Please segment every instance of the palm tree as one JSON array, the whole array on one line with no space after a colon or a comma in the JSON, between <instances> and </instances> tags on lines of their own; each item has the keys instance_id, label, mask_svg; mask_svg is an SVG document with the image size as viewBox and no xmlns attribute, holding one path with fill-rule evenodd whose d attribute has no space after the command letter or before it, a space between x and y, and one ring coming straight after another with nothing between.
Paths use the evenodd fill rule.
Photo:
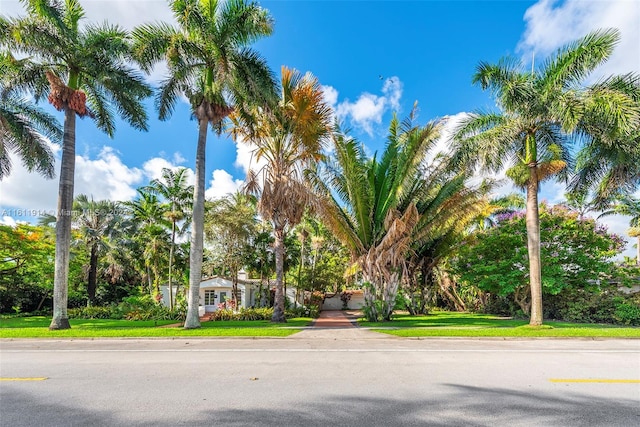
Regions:
<instances>
[{"instance_id":1,"label":"palm tree","mask_svg":"<svg viewBox=\"0 0 640 427\"><path fill-rule=\"evenodd\" d=\"M611 132L610 127L605 123L598 123L598 117L592 118L598 126L593 129L593 136L579 152L577 158L577 172L570 184L571 192L587 194L591 191L595 193L594 204L598 206L605 206L620 194L631 193L640 185L640 127L637 123L627 132ZM593 86L594 92L611 88L621 92L630 98L637 108L640 103L640 75L631 73L623 76L615 76Z\"/></svg>"},{"instance_id":2,"label":"palm tree","mask_svg":"<svg viewBox=\"0 0 640 427\"><path fill-rule=\"evenodd\" d=\"M366 317L372 321L389 320L392 314L395 300L405 269L405 261L412 242L412 236L419 219L416 203L417 196L424 185L422 165L426 153L434 144L439 135L440 124L433 122L421 127L413 125L414 112L402 124L395 116L391 121L386 147L380 158L369 158L361 144L337 130L333 137L335 158L326 165L326 170L314 176L314 183L324 198L320 212L326 225L349 250L366 284L365 291Z\"/></svg>"},{"instance_id":3,"label":"palm tree","mask_svg":"<svg viewBox=\"0 0 640 427\"><path fill-rule=\"evenodd\" d=\"M131 61L128 33L117 26L106 23L99 25L79 25L85 11L77 0L58 1L52 0L25 0L27 15L23 18L0 18L0 46L8 48L11 52L29 57L30 61L22 61L19 65L19 72L12 73L6 87L10 92L25 91L32 93L37 100L47 94L49 102L65 115L56 227L56 246L53 315L50 330L70 328L67 313L68 277L74 181L76 116L91 118L102 131L112 136L115 130L115 112L137 129L146 130L147 117L141 101L152 93L136 70L128 65Z\"/></svg>"},{"instance_id":4,"label":"palm tree","mask_svg":"<svg viewBox=\"0 0 640 427\"><path fill-rule=\"evenodd\" d=\"M224 119L233 111L242 116L246 115L249 105L267 105L272 97L275 86L273 76L266 63L249 45L260 38L271 34L273 23L267 11L255 4L240 0L228 1L172 0L170 4L179 27L174 28L166 24L143 25L134 30L135 53L145 71L150 71L155 64L166 59L169 76L162 82L156 101L160 119L165 120L170 117L182 94L190 101L191 112L198 122L198 140L196 157L195 184L193 198L188 310L184 328L188 329L200 327L198 312L200 283L202 276L205 185L205 152L208 126L220 133Z\"/></svg>"},{"instance_id":5,"label":"palm tree","mask_svg":"<svg viewBox=\"0 0 640 427\"><path fill-rule=\"evenodd\" d=\"M313 202L314 196L309 190L304 178L304 172L320 159L323 143L330 130L331 110L324 100L320 84L316 78L309 73L303 75L298 71L282 67L281 97L277 107L271 112L262 110L252 130L242 118L236 118L231 132L235 135L241 137L257 146L254 153L257 161L263 161L264 165L257 172L250 170L246 179L246 190L259 198L258 211L262 217L272 223L274 235L274 249L276 264L276 286L273 321L279 323L286 322L284 300L284 265L285 247L284 243L287 230L299 223L307 207Z\"/></svg>"},{"instance_id":6,"label":"palm tree","mask_svg":"<svg viewBox=\"0 0 640 427\"><path fill-rule=\"evenodd\" d=\"M148 192L143 189L137 189L138 197L134 200L129 202L125 202L124 206L129 209L130 214L139 231L136 234L144 248L143 255L149 292L159 292L159 282L157 262L158 250L164 246L162 243L166 236L166 229L170 225L166 215L168 210L166 205L161 204L157 196Z\"/></svg>"},{"instance_id":7,"label":"palm tree","mask_svg":"<svg viewBox=\"0 0 640 427\"><path fill-rule=\"evenodd\" d=\"M421 191L416 194L415 202L420 218L413 233L411 247L406 260L407 275L404 281L405 298L408 310L413 314L425 314L438 286L460 310L464 308L459 298L455 298L455 292L450 292L442 279L444 272L443 266L447 258L454 252L470 226L476 223L479 215L486 212L493 213L499 209L496 205L489 204L487 194L494 183L484 182L477 186L471 186L468 181L471 176L469 171L452 171L450 165L451 160L448 156L440 155L428 166L422 178Z\"/></svg>"},{"instance_id":8,"label":"palm tree","mask_svg":"<svg viewBox=\"0 0 640 427\"><path fill-rule=\"evenodd\" d=\"M108 249L110 245L109 239L114 237L121 230L120 226L124 220L121 214L119 203L107 200L94 201L93 198L89 199L86 195L82 194L76 197L74 203L74 216L73 220L80 233L81 239L89 250L90 254L87 291L88 293L88 305L95 305L97 283L98 263L100 253Z\"/></svg>"},{"instance_id":9,"label":"palm tree","mask_svg":"<svg viewBox=\"0 0 640 427\"><path fill-rule=\"evenodd\" d=\"M473 79L474 83L479 83L483 89L491 89L496 96L501 113L484 112L472 114L460 124L455 135L458 160L470 167L479 165L486 171L498 172L507 164L511 166L506 175L518 185L527 189L526 220L528 243L531 302L530 325L542 325L542 297L538 195L540 182L555 177L566 178L568 166L572 165L571 146L585 137L601 132L601 127L593 125L607 123L609 130L619 125L625 134L638 122L638 109L630 97L610 86L581 88L579 83L609 57L619 39L619 33L614 30L594 32L560 50L537 70L525 71L519 61L503 59L496 66L481 62Z\"/></svg>"},{"instance_id":10,"label":"palm tree","mask_svg":"<svg viewBox=\"0 0 640 427\"><path fill-rule=\"evenodd\" d=\"M14 95L6 94L4 88L0 94L0 180L10 174L12 166L10 154L17 154L28 171L36 171L47 178L53 178L55 174L53 153L49 147L46 137L58 144L62 139L62 131L56 119L52 116L26 101Z\"/></svg>"},{"instance_id":11,"label":"palm tree","mask_svg":"<svg viewBox=\"0 0 640 427\"><path fill-rule=\"evenodd\" d=\"M184 232L189 220L190 216L187 212L188 208L188 203L193 193L193 185L187 185L187 168L180 168L175 171L167 168L162 168L162 179L153 179L145 189L152 193L162 196L168 205L168 210L165 214L167 218L171 223L171 244L169 258L168 280L170 301L169 302L170 309L173 310L174 305L173 290L173 280L172 273L175 245L176 234ZM177 224L179 221L184 221L184 225L182 229L178 231ZM178 291L176 288L176 295Z\"/></svg>"},{"instance_id":12,"label":"palm tree","mask_svg":"<svg viewBox=\"0 0 640 427\"><path fill-rule=\"evenodd\" d=\"M640 266L640 199L627 195L625 196L621 196L611 205L610 209L602 213L599 217L607 216L615 214L629 216L630 218L630 223L629 236L637 238L637 257L636 261L638 266Z\"/></svg>"}]
</instances>

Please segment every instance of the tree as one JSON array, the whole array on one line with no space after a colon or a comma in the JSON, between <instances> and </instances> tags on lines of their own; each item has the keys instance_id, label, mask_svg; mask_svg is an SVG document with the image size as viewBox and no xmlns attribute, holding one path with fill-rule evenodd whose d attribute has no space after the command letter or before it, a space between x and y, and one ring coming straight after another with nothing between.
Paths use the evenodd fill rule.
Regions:
<instances>
[{"instance_id":1,"label":"tree","mask_svg":"<svg viewBox=\"0 0 640 427\"><path fill-rule=\"evenodd\" d=\"M223 271L227 271L232 282L233 291L232 295L235 309L237 307L238 273L247 263L253 251L251 244L256 233L256 215L256 202L254 198L239 192L237 192L224 198L210 202L211 206L205 215L205 235L207 240L214 245L214 252L223 268Z\"/></svg>"},{"instance_id":2,"label":"tree","mask_svg":"<svg viewBox=\"0 0 640 427\"><path fill-rule=\"evenodd\" d=\"M53 267L51 263L54 256L54 240L52 234L47 232L47 228L24 224L19 224L14 227L6 225L0 225L0 312L5 313L13 309L17 311L36 311L40 309L46 298L50 297L53 286Z\"/></svg>"},{"instance_id":3,"label":"tree","mask_svg":"<svg viewBox=\"0 0 640 427\"><path fill-rule=\"evenodd\" d=\"M593 135L577 155L577 172L570 184L570 192L586 194L590 192L595 192L594 204L602 207L619 195L630 194L640 185L640 127L637 123L630 129L617 130L612 131L609 123L597 123L602 118L597 116L593 118L597 126L591 125ZM635 104L636 108L640 108L640 75L630 73L622 76L615 76L595 85L593 91L597 92L611 88L621 92Z\"/></svg>"},{"instance_id":4,"label":"tree","mask_svg":"<svg viewBox=\"0 0 640 427\"><path fill-rule=\"evenodd\" d=\"M394 116L390 125L385 149L380 157L368 158L363 145L338 130L333 134L334 156L320 173L314 176L314 182L323 198L320 212L324 223L348 249L365 282L365 314L370 321L389 320L392 314L398 289L404 273L406 257L411 245L412 234L420 218L416 206L416 196L424 184L421 167L427 151L435 145L441 125L435 122L422 126L413 125L414 113L402 123Z\"/></svg>"},{"instance_id":5,"label":"tree","mask_svg":"<svg viewBox=\"0 0 640 427\"><path fill-rule=\"evenodd\" d=\"M547 295L555 295L566 289L582 289L591 286L596 288L598 283L605 283L617 275L617 267L612 258L623 249L624 242L620 237L609 233L592 219L580 219L578 213L570 211L563 206L547 207L542 204L540 216L543 244L540 250L545 259L545 269L542 276L542 290ZM460 244L456 255L451 264L453 272L468 286L476 286L485 291L497 295L513 298L525 315L529 312L532 301L528 284L527 258L525 247L527 235L525 214L519 212L502 217L496 227L476 231Z\"/></svg>"},{"instance_id":6,"label":"tree","mask_svg":"<svg viewBox=\"0 0 640 427\"><path fill-rule=\"evenodd\" d=\"M135 224L138 229L136 236L143 249L144 268L146 272L149 292L159 292L159 265L158 261L159 251L165 247L164 242L167 238L166 228L170 225L167 219L166 214L168 210L166 205L162 205L156 195L150 193L142 189L138 189L138 198L130 202L125 202L124 206L128 208Z\"/></svg>"},{"instance_id":7,"label":"tree","mask_svg":"<svg viewBox=\"0 0 640 427\"><path fill-rule=\"evenodd\" d=\"M56 247L54 293L54 310L50 330L70 328L67 312L69 259L74 181L76 116L91 118L102 131L112 136L115 130L115 112L136 129L146 130L147 116L140 100L151 95L151 91L134 68L128 65L133 60L130 54L129 37L126 31L117 26L106 23L81 26L80 22L85 12L77 0L67 0L63 3L52 0L24 0L28 15L23 18L0 18L0 46L8 48L10 52L27 56L30 60L19 63L19 71L12 74L6 86L10 93L17 91L31 92L37 100L47 93L49 102L58 110L64 112L63 145L59 186L56 228Z\"/></svg>"},{"instance_id":8,"label":"tree","mask_svg":"<svg viewBox=\"0 0 640 427\"><path fill-rule=\"evenodd\" d=\"M93 198L89 199L86 195L82 194L76 197L74 202L73 209L74 213L73 220L74 225L78 228L81 238L90 253L87 283L88 305L94 305L96 300L96 294L98 274L98 263L100 254L105 252L111 244L110 239L115 237L117 233L121 232L120 226L124 220L118 203L107 200L94 201Z\"/></svg>"},{"instance_id":9,"label":"tree","mask_svg":"<svg viewBox=\"0 0 640 427\"><path fill-rule=\"evenodd\" d=\"M187 185L187 168L180 168L175 171L167 168L162 168L162 179L153 179L145 189L151 192L162 196L168 205L168 210L165 214L167 218L171 223L171 244L169 258L168 278L169 290L169 306L172 311L174 306L173 289L173 279L172 274L175 246L176 233L182 234L187 226L191 215L187 214L189 201L193 192L193 185ZM184 226L179 230L176 225L181 221L184 221Z\"/></svg>"},{"instance_id":10,"label":"tree","mask_svg":"<svg viewBox=\"0 0 640 427\"><path fill-rule=\"evenodd\" d=\"M188 329L200 327L198 311L200 282L202 278L205 187L205 154L208 126L220 133L224 119L233 111L242 116L246 115L249 105L267 105L273 96L274 80L266 63L249 45L258 39L271 34L273 23L267 11L252 3L248 3L243 0L231 1L173 0L169 3L179 26L174 28L166 24L143 25L134 30L135 53L145 71L150 71L154 64L166 59L169 75L161 84L156 103L160 119L165 120L170 117L182 94L189 100L191 111L198 123L198 136L193 201L188 310L184 327Z\"/></svg>"},{"instance_id":11,"label":"tree","mask_svg":"<svg viewBox=\"0 0 640 427\"><path fill-rule=\"evenodd\" d=\"M46 137L58 144L62 139L62 131L56 119L52 116L26 101L14 95L5 93L4 88L0 94L0 179L9 175L12 169L11 152L21 158L23 164L28 171L36 171L47 178L53 178L55 174L53 153L49 147ZM0 60L0 73L6 76L2 69Z\"/></svg>"},{"instance_id":12,"label":"tree","mask_svg":"<svg viewBox=\"0 0 640 427\"><path fill-rule=\"evenodd\" d=\"M552 178L566 178L568 166L572 166L571 146L582 139L607 132L621 134L627 134L638 120L638 108L630 96L610 85L605 84L584 88L579 85L596 67L607 60L619 39L619 34L616 30L595 31L561 49L538 69L525 70L519 61L507 58L494 65L483 63L479 65L473 81L494 92L501 113L484 112L472 114L460 124L454 136L458 160L470 167L480 165L483 170L497 172L508 164L507 176L526 190L527 243L531 299L532 297L530 325L541 325L543 321L540 246L540 229L538 207L538 193L541 182Z\"/></svg>"},{"instance_id":13,"label":"tree","mask_svg":"<svg viewBox=\"0 0 640 427\"><path fill-rule=\"evenodd\" d=\"M636 262L639 267L640 265L640 199L634 198L630 196L621 196L611 205L610 209L602 213L600 217L616 214L630 216L630 223L629 236L637 238L637 255Z\"/></svg>"},{"instance_id":14,"label":"tree","mask_svg":"<svg viewBox=\"0 0 640 427\"><path fill-rule=\"evenodd\" d=\"M403 294L407 308L411 314L425 314L431 305L438 289L459 309L463 309L464 305L450 286L451 281L446 279L445 270L441 267L454 250L457 244L465 235L470 226L476 223L479 215L488 211L495 212L499 209L498 204L492 205L487 200L487 193L492 187L492 183L484 182L477 186L469 185L470 171L459 172L451 169L451 160L448 156L440 155L427 165L422 179L421 188L414 200L420 218L412 234L411 248L406 257L407 274L403 284Z\"/></svg>"},{"instance_id":15,"label":"tree","mask_svg":"<svg viewBox=\"0 0 640 427\"><path fill-rule=\"evenodd\" d=\"M297 71L282 66L281 96L277 107L272 111L257 111L257 118L254 126L237 116L232 132L235 136L239 136L256 146L255 155L257 162L263 161L264 165L257 172L250 170L246 179L246 186L248 193L256 195L259 199L258 210L261 216L272 223L274 236L274 249L276 265L276 286L273 321L280 323L286 322L284 300L284 263L286 230L299 223L307 206L311 204L314 198L304 179L304 173L319 159L325 137L329 134L331 115L330 106L325 102L321 86L317 79L309 73L303 75Z\"/></svg>"}]
</instances>

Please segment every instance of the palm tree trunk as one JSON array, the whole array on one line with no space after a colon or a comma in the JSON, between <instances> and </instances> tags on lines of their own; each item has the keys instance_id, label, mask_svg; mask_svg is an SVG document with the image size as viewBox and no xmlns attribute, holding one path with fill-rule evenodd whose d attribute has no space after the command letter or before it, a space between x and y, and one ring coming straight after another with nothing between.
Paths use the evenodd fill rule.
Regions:
<instances>
[{"instance_id":1,"label":"palm tree trunk","mask_svg":"<svg viewBox=\"0 0 640 427\"><path fill-rule=\"evenodd\" d=\"M53 310L53 315L49 330L71 329L67 312L68 296L68 280L73 199L75 166L75 127L76 113L66 106L65 111L63 146L59 184L58 201L58 208L56 224L55 270L54 279Z\"/></svg>"},{"instance_id":2,"label":"palm tree trunk","mask_svg":"<svg viewBox=\"0 0 640 427\"><path fill-rule=\"evenodd\" d=\"M527 243L529 262L531 301L531 307L530 326L540 326L543 322L542 299L541 267L540 246L540 232L538 202L538 191L539 183L537 173L536 166L530 166L530 177L527 186L526 217Z\"/></svg>"},{"instance_id":3,"label":"palm tree trunk","mask_svg":"<svg viewBox=\"0 0 640 427\"><path fill-rule=\"evenodd\" d=\"M301 243L300 259L299 266L297 274L297 285L294 302L294 308L297 308L298 297L299 295L299 290L301 287L301 274L304 261L304 253L305 239L303 234L301 234L302 238L300 239Z\"/></svg>"},{"instance_id":4,"label":"palm tree trunk","mask_svg":"<svg viewBox=\"0 0 640 427\"><path fill-rule=\"evenodd\" d=\"M172 237L170 250L168 279L169 285L169 307L172 312L174 308L173 288L172 283L172 266L174 254L175 238L176 230L175 219L172 222Z\"/></svg>"},{"instance_id":5,"label":"palm tree trunk","mask_svg":"<svg viewBox=\"0 0 640 427\"><path fill-rule=\"evenodd\" d=\"M200 328L199 313L199 298L200 284L202 277L203 247L204 221L205 161L206 142L208 126L209 123L204 114L195 113L199 119L199 132L196 159L193 209L192 218L192 228L190 254L189 291L187 317L186 315L184 329Z\"/></svg>"},{"instance_id":6,"label":"palm tree trunk","mask_svg":"<svg viewBox=\"0 0 640 427\"><path fill-rule=\"evenodd\" d=\"M284 269L284 231L282 227L277 225L278 221L276 220L274 225L274 247L276 266L276 285L274 305L274 312L272 318L272 322L277 323L286 323L284 299L283 287Z\"/></svg>"},{"instance_id":7,"label":"palm tree trunk","mask_svg":"<svg viewBox=\"0 0 640 427\"><path fill-rule=\"evenodd\" d=\"M97 280L98 254L98 249L97 244L93 244L91 247L88 280L87 292L88 294L88 305L91 306L95 305L96 294Z\"/></svg>"},{"instance_id":8,"label":"palm tree trunk","mask_svg":"<svg viewBox=\"0 0 640 427\"><path fill-rule=\"evenodd\" d=\"M640 236L638 236L637 241L637 265L640 266Z\"/></svg>"}]
</instances>

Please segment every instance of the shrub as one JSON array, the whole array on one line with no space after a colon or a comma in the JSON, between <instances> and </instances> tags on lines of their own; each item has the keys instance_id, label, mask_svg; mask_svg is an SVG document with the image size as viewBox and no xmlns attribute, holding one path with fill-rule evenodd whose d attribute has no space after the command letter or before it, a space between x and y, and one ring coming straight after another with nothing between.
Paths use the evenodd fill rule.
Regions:
<instances>
[{"instance_id":1,"label":"shrub","mask_svg":"<svg viewBox=\"0 0 640 427\"><path fill-rule=\"evenodd\" d=\"M90 307L72 308L68 309L68 315L70 319L111 319L113 312L113 306L88 306Z\"/></svg>"},{"instance_id":2,"label":"shrub","mask_svg":"<svg viewBox=\"0 0 640 427\"><path fill-rule=\"evenodd\" d=\"M637 304L627 303L626 302L617 306L613 316L616 321L621 324L635 326L640 326L640 308Z\"/></svg>"},{"instance_id":3,"label":"shrub","mask_svg":"<svg viewBox=\"0 0 640 427\"><path fill-rule=\"evenodd\" d=\"M248 321L271 320L273 315L273 308L244 308L237 312L227 309L221 309L209 314L209 319L212 321ZM290 309L285 312L286 318L307 317L319 317L319 306L311 306L309 307L299 307Z\"/></svg>"},{"instance_id":4,"label":"shrub","mask_svg":"<svg viewBox=\"0 0 640 427\"><path fill-rule=\"evenodd\" d=\"M287 318L305 317L318 318L320 311L319 306L315 305L308 306L301 306L287 310L285 314Z\"/></svg>"}]
</instances>

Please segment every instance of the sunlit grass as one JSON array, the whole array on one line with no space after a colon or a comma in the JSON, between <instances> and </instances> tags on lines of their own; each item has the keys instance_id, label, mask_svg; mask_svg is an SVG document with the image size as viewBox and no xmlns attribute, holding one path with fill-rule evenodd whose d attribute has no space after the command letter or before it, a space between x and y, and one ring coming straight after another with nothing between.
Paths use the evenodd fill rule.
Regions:
<instances>
[{"instance_id":1,"label":"sunlit grass","mask_svg":"<svg viewBox=\"0 0 640 427\"><path fill-rule=\"evenodd\" d=\"M527 320L519 320L483 314L460 313L454 312L437 312L426 316L413 316L402 314L395 316L392 321L382 323L359 321L359 325L370 328L375 331L402 337L604 337L627 338L640 338L640 328L634 327L620 327L611 325L571 323L567 322L546 322L540 327L530 327Z\"/></svg>"},{"instance_id":2,"label":"sunlit grass","mask_svg":"<svg viewBox=\"0 0 640 427\"><path fill-rule=\"evenodd\" d=\"M99 337L165 337L198 336L209 337L222 336L284 337L299 332L296 328L309 325L313 319L309 318L298 318L290 319L284 324L274 324L268 321L233 321L203 322L200 329L185 330L174 321L137 321L93 319L89 320L81 319L70 319L72 329L51 332L48 328L51 318L41 316L20 318L0 319L0 338L24 338Z\"/></svg>"}]
</instances>

